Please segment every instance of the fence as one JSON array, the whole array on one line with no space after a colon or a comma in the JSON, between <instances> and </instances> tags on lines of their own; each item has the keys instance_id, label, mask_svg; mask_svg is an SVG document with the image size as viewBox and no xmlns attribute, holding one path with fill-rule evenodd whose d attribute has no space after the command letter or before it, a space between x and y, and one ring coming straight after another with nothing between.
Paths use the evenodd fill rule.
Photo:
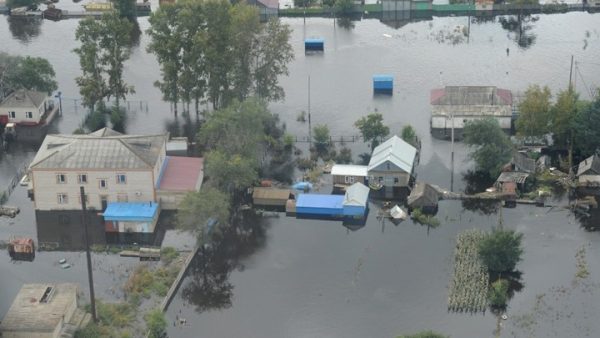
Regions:
<instances>
[{"instance_id":1,"label":"fence","mask_svg":"<svg viewBox=\"0 0 600 338\"><path fill-rule=\"evenodd\" d=\"M8 199L14 190L15 188L19 183L21 178L25 173L28 167L28 165L24 165L22 168L18 169L16 173L11 180L8 185L7 189L3 190L5 191L0 192L0 205L4 204Z\"/></svg>"}]
</instances>

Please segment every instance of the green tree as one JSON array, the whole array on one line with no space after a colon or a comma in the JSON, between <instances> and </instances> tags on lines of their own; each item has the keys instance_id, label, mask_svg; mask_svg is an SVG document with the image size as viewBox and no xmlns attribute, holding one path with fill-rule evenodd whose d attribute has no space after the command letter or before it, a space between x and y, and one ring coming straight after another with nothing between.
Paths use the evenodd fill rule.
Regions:
<instances>
[{"instance_id":1,"label":"green tree","mask_svg":"<svg viewBox=\"0 0 600 338\"><path fill-rule=\"evenodd\" d=\"M583 157L587 157L593 155L599 149L600 141L600 89L595 98L591 103L579 102L578 105L577 114L574 119L574 140L575 150Z\"/></svg>"},{"instance_id":2,"label":"green tree","mask_svg":"<svg viewBox=\"0 0 600 338\"><path fill-rule=\"evenodd\" d=\"M105 67L107 78L107 88L106 95L109 100L112 96L115 100L118 109L120 99L125 99L126 95L130 93L135 93L134 88L126 84L123 79L123 74L124 62L130 58L130 50L129 43L131 38L130 33L134 26L127 19L119 17L116 13L108 13L103 15L99 23L102 34L100 38L99 45L101 53L100 61Z\"/></svg>"},{"instance_id":3,"label":"green tree","mask_svg":"<svg viewBox=\"0 0 600 338\"><path fill-rule=\"evenodd\" d=\"M479 256L490 272L497 273L504 273L513 271L517 263L521 261L523 252L522 245L521 247L523 235L522 233L517 233L513 230L506 230L496 229L485 237L478 245L478 250Z\"/></svg>"},{"instance_id":4,"label":"green tree","mask_svg":"<svg viewBox=\"0 0 600 338\"><path fill-rule=\"evenodd\" d=\"M7 7L11 8L26 7L27 7L31 9L35 9L39 6L38 5L42 3L42 0L7 0L6 3Z\"/></svg>"},{"instance_id":5,"label":"green tree","mask_svg":"<svg viewBox=\"0 0 600 338\"><path fill-rule=\"evenodd\" d=\"M572 159L574 135L575 134L574 125L574 121L577 114L578 103L579 99L578 95L570 85L569 88L558 93L556 102L551 109L552 117L552 121L551 130L553 134L554 144L558 146L568 147L569 153L569 168L573 167Z\"/></svg>"},{"instance_id":6,"label":"green tree","mask_svg":"<svg viewBox=\"0 0 600 338\"><path fill-rule=\"evenodd\" d=\"M182 229L204 232L204 228L208 223L210 219L214 219L219 225L224 226L229 223L231 208L229 195L220 191L212 186L203 187L201 191L188 193L182 201L177 212L177 226Z\"/></svg>"},{"instance_id":7,"label":"green tree","mask_svg":"<svg viewBox=\"0 0 600 338\"><path fill-rule=\"evenodd\" d=\"M233 99L233 95L231 94L230 75L232 61L231 40L230 28L232 24L230 12L230 3L225 0L211 0L205 2L204 7L205 18L204 41L204 57L208 91L207 92L208 98L214 108L224 107ZM252 51L243 51L247 53L252 53Z\"/></svg>"},{"instance_id":8,"label":"green tree","mask_svg":"<svg viewBox=\"0 0 600 338\"><path fill-rule=\"evenodd\" d=\"M447 338L449 337L442 334L434 332L434 331L429 330L427 331L422 331L418 333L398 336L397 338Z\"/></svg>"},{"instance_id":9,"label":"green tree","mask_svg":"<svg viewBox=\"0 0 600 338\"><path fill-rule=\"evenodd\" d=\"M43 58L26 56L19 63L15 75L16 87L31 90L36 90L50 94L58 88L53 67L47 60Z\"/></svg>"},{"instance_id":10,"label":"green tree","mask_svg":"<svg viewBox=\"0 0 600 338\"><path fill-rule=\"evenodd\" d=\"M337 163L344 164L351 164L352 162L352 153L350 148L346 147L342 147L339 152L335 158L335 162Z\"/></svg>"},{"instance_id":11,"label":"green tree","mask_svg":"<svg viewBox=\"0 0 600 338\"><path fill-rule=\"evenodd\" d=\"M217 150L213 150L205 155L205 172L208 179L208 184L217 188L222 191L226 191L232 193L251 186L258 180L258 175L256 161L252 158L246 158L239 154L228 154Z\"/></svg>"},{"instance_id":12,"label":"green tree","mask_svg":"<svg viewBox=\"0 0 600 338\"><path fill-rule=\"evenodd\" d=\"M411 125L407 125L402 128L401 134L401 138L406 142L414 146L416 148L418 144L416 132L412 126Z\"/></svg>"},{"instance_id":13,"label":"green tree","mask_svg":"<svg viewBox=\"0 0 600 338\"><path fill-rule=\"evenodd\" d=\"M348 16L352 14L354 10L354 1L352 0L335 0L335 4L334 6L335 12L339 15L344 16Z\"/></svg>"},{"instance_id":14,"label":"green tree","mask_svg":"<svg viewBox=\"0 0 600 338\"><path fill-rule=\"evenodd\" d=\"M159 309L154 309L147 313L144 318L146 322L147 329L148 329L150 338L161 338L165 336L167 326L167 322L165 318L164 313Z\"/></svg>"},{"instance_id":15,"label":"green tree","mask_svg":"<svg viewBox=\"0 0 600 338\"><path fill-rule=\"evenodd\" d=\"M532 85L526 90L524 99L519 103L519 112L520 114L516 122L516 126L517 134L527 137L539 137L545 135L550 131L551 111L552 106L550 101L552 96L549 87L544 87L542 88L537 85Z\"/></svg>"},{"instance_id":16,"label":"green tree","mask_svg":"<svg viewBox=\"0 0 600 338\"><path fill-rule=\"evenodd\" d=\"M510 139L502 129L496 119L490 117L467 122L464 129L464 142L471 147L470 158L475 161L477 171L488 173L491 177L495 177L499 174L501 167L511 159L513 147Z\"/></svg>"},{"instance_id":17,"label":"green tree","mask_svg":"<svg viewBox=\"0 0 600 338\"><path fill-rule=\"evenodd\" d=\"M75 79L80 91L83 101L83 105L89 108L93 114L95 107L104 97L107 90L107 86L103 77L104 67L101 61L101 53L100 40L103 33L100 24L92 18L88 18L80 21L76 31L76 38L81 44L79 48L73 50L79 56L81 69L83 74Z\"/></svg>"},{"instance_id":18,"label":"green tree","mask_svg":"<svg viewBox=\"0 0 600 338\"><path fill-rule=\"evenodd\" d=\"M505 279L499 279L492 283L490 288L488 292L488 298L489 302L492 307L502 307L506 306L508 300L508 296L509 282Z\"/></svg>"},{"instance_id":19,"label":"green tree","mask_svg":"<svg viewBox=\"0 0 600 338\"><path fill-rule=\"evenodd\" d=\"M372 113L364 117L363 117L356 121L354 125L358 128L362 135L365 142L370 142L372 151L389 133L389 127L383 124L383 118L382 114L378 113Z\"/></svg>"},{"instance_id":20,"label":"green tree","mask_svg":"<svg viewBox=\"0 0 600 338\"><path fill-rule=\"evenodd\" d=\"M320 124L313 127L313 139L316 150L319 155L323 155L328 152L330 144L330 134L329 129L327 125Z\"/></svg>"}]
</instances>

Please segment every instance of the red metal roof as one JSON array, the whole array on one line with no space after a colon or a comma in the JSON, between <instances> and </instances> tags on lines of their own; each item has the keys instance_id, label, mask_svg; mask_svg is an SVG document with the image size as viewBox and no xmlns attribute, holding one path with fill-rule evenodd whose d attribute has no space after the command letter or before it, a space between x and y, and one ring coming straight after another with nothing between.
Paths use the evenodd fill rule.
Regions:
<instances>
[{"instance_id":1,"label":"red metal roof","mask_svg":"<svg viewBox=\"0 0 600 338\"><path fill-rule=\"evenodd\" d=\"M431 90L430 95L430 102L431 104L435 104L439 99L445 95L445 89L443 88L438 88L440 89L435 89Z\"/></svg>"},{"instance_id":2,"label":"red metal roof","mask_svg":"<svg viewBox=\"0 0 600 338\"><path fill-rule=\"evenodd\" d=\"M159 190L176 191L192 191L196 190L196 185L199 179L202 179L203 173L203 158L168 156L167 159L167 164L162 175L162 178L160 182Z\"/></svg>"}]
</instances>

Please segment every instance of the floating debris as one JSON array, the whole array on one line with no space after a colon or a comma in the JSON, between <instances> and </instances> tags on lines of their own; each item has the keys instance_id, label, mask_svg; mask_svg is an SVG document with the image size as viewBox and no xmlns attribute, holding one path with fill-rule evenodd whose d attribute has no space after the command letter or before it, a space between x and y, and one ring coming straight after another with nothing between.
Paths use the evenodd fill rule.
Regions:
<instances>
[{"instance_id":1,"label":"floating debris","mask_svg":"<svg viewBox=\"0 0 600 338\"><path fill-rule=\"evenodd\" d=\"M62 258L64 259L60 259L59 261L59 265L60 263L61 265L65 263L66 263L66 259Z\"/></svg>"}]
</instances>

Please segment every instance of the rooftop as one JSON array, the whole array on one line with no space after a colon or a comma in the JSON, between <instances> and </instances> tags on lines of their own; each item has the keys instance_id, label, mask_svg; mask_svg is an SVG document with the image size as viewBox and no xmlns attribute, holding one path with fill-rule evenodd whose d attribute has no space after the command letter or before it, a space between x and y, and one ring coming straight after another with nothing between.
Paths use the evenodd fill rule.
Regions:
<instances>
[{"instance_id":1,"label":"rooftop","mask_svg":"<svg viewBox=\"0 0 600 338\"><path fill-rule=\"evenodd\" d=\"M395 135L378 146L374 149L368 166L369 172L387 161L391 162L399 168L408 173L411 173L416 155L417 149L397 136Z\"/></svg>"},{"instance_id":2,"label":"rooftop","mask_svg":"<svg viewBox=\"0 0 600 338\"><path fill-rule=\"evenodd\" d=\"M497 181L498 183L513 182L519 184L524 184L529 175L528 173L520 172L502 172L498 178Z\"/></svg>"},{"instance_id":3,"label":"rooftop","mask_svg":"<svg viewBox=\"0 0 600 338\"><path fill-rule=\"evenodd\" d=\"M25 331L23 332L53 332L60 323L67 312L74 299L76 299L78 286L73 283L51 284L36 284L24 284L1 322L0 327L0 333Z\"/></svg>"},{"instance_id":4,"label":"rooftop","mask_svg":"<svg viewBox=\"0 0 600 338\"><path fill-rule=\"evenodd\" d=\"M500 105L512 105L512 94L510 90L496 88L495 86L447 86L444 88L431 90L430 97L430 103L433 105L464 105L468 106L477 105L491 106Z\"/></svg>"},{"instance_id":5,"label":"rooftop","mask_svg":"<svg viewBox=\"0 0 600 338\"><path fill-rule=\"evenodd\" d=\"M172 156L168 156L165 162L165 167L163 170L158 189L160 190L173 191L197 191L203 179L203 158Z\"/></svg>"},{"instance_id":6,"label":"rooftop","mask_svg":"<svg viewBox=\"0 0 600 338\"><path fill-rule=\"evenodd\" d=\"M104 219L107 221L152 221L156 215L158 210L158 204L154 202L109 202L103 214Z\"/></svg>"},{"instance_id":7,"label":"rooftop","mask_svg":"<svg viewBox=\"0 0 600 338\"><path fill-rule=\"evenodd\" d=\"M124 135L107 128L103 128L87 135L67 135L63 134L47 135L30 166L29 169L153 169L168 138L168 133L155 135Z\"/></svg>"},{"instance_id":8,"label":"rooftop","mask_svg":"<svg viewBox=\"0 0 600 338\"><path fill-rule=\"evenodd\" d=\"M368 176L368 167L360 165L352 165L334 164L331 170L331 175L340 176L357 176L364 177Z\"/></svg>"},{"instance_id":9,"label":"rooftop","mask_svg":"<svg viewBox=\"0 0 600 338\"><path fill-rule=\"evenodd\" d=\"M282 189L266 187L254 187L252 195L253 199L273 199L286 200L290 199L291 189Z\"/></svg>"},{"instance_id":10,"label":"rooftop","mask_svg":"<svg viewBox=\"0 0 600 338\"><path fill-rule=\"evenodd\" d=\"M352 184L348 189L347 187L343 203L344 206L361 206L363 207L367 205L370 189L366 186L359 182Z\"/></svg>"},{"instance_id":11,"label":"rooftop","mask_svg":"<svg viewBox=\"0 0 600 338\"><path fill-rule=\"evenodd\" d=\"M407 200L408 205L412 207L434 207L438 205L439 197L438 191L429 184L422 182L417 182L414 189L411 192Z\"/></svg>"},{"instance_id":12,"label":"rooftop","mask_svg":"<svg viewBox=\"0 0 600 338\"><path fill-rule=\"evenodd\" d=\"M595 154L587 158L579 164L577 172L577 176L586 175L600 175L600 157Z\"/></svg>"},{"instance_id":13,"label":"rooftop","mask_svg":"<svg viewBox=\"0 0 600 338\"><path fill-rule=\"evenodd\" d=\"M23 90L17 90L9 95L0 103L0 107L5 108L36 108L40 107L48 96L47 93L37 91Z\"/></svg>"}]
</instances>

